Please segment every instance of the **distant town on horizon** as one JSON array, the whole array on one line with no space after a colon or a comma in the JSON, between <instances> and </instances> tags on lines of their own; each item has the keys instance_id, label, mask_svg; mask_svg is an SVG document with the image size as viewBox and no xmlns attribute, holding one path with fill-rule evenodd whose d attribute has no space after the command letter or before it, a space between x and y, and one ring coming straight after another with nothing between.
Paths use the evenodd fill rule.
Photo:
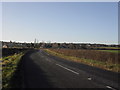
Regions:
<instances>
[{"instance_id":1,"label":"distant town on horizon","mask_svg":"<svg viewBox=\"0 0 120 90\"><path fill-rule=\"evenodd\" d=\"M8 41L0 41L1 44L2 42L2 48L60 48L75 49L106 49L104 47L120 47L120 44L102 44L98 43L100 44L96 43L83 43L81 42L77 43L73 43L69 42L71 43L65 42L62 43L58 42L49 42L51 41L47 42L43 41L39 42L36 38L34 42L28 42L30 43L24 42L22 42L12 41L10 39L9 43ZM103 47L103 48L99 48L99 47ZM107 48L110 49L112 48Z\"/></svg>"}]
</instances>

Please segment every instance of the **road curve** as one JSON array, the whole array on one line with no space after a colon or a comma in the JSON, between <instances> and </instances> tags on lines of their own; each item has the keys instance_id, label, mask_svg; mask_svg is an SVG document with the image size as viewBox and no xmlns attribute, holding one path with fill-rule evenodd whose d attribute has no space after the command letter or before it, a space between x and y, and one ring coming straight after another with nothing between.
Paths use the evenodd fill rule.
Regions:
<instances>
[{"instance_id":1,"label":"road curve","mask_svg":"<svg viewBox=\"0 0 120 90\"><path fill-rule=\"evenodd\" d=\"M23 70L24 84L24 88L104 88L112 90L116 90L119 89L118 82L118 77L119 73L115 73L113 72L107 71L97 68L82 64L70 61L54 56L50 55L47 53L41 50L32 50L30 51L29 51L24 55L22 59L23 61L23 66L22 64Z\"/></svg>"}]
</instances>

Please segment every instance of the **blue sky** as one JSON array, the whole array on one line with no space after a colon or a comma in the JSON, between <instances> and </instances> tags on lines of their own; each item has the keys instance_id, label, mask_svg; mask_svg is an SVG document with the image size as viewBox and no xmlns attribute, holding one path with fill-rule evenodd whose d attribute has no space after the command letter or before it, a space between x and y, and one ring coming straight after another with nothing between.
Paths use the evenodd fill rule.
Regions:
<instances>
[{"instance_id":1,"label":"blue sky","mask_svg":"<svg viewBox=\"0 0 120 90\"><path fill-rule=\"evenodd\" d=\"M118 43L118 3L116 2L55 2L26 2L8 2L2 3L2 29L2 40L27 42L33 42L35 38L39 40L40 41L63 42L74 42L79 43L77 42L92 43L104 43L111 44Z\"/></svg>"}]
</instances>

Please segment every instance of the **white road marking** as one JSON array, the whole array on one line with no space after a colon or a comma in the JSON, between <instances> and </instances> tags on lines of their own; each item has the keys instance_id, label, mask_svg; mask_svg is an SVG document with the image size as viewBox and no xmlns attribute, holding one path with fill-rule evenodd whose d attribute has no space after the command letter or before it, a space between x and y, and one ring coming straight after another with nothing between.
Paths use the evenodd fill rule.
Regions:
<instances>
[{"instance_id":1,"label":"white road marking","mask_svg":"<svg viewBox=\"0 0 120 90\"><path fill-rule=\"evenodd\" d=\"M108 88L113 90L117 90L109 86L105 86Z\"/></svg>"},{"instance_id":2,"label":"white road marking","mask_svg":"<svg viewBox=\"0 0 120 90\"><path fill-rule=\"evenodd\" d=\"M92 80L92 78L88 77L88 80Z\"/></svg>"},{"instance_id":3,"label":"white road marking","mask_svg":"<svg viewBox=\"0 0 120 90\"><path fill-rule=\"evenodd\" d=\"M67 68L59 64L56 64L56 65L61 67L65 69L74 73L78 75L79 73Z\"/></svg>"}]
</instances>

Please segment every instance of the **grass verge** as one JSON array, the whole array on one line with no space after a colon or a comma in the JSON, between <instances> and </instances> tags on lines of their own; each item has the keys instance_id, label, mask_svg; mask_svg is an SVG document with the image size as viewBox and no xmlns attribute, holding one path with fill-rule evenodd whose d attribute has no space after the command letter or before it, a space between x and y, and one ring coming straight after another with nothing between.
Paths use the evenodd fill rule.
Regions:
<instances>
[{"instance_id":1,"label":"grass verge","mask_svg":"<svg viewBox=\"0 0 120 90\"><path fill-rule=\"evenodd\" d=\"M14 76L15 72L17 68L17 66L20 61L20 60L23 55L22 51L21 53L12 55L10 56L5 57L1 59L0 60L2 63L2 87L3 89L8 88L13 88L11 82L11 81Z\"/></svg>"},{"instance_id":2,"label":"grass verge","mask_svg":"<svg viewBox=\"0 0 120 90\"><path fill-rule=\"evenodd\" d=\"M68 56L60 53L56 53L56 52L48 49L44 49L44 51L52 55L54 55L65 59L70 60L81 63L86 64L92 66L93 66L107 70L116 72L120 72L120 64L114 64L110 62L106 61L107 62L103 62L101 61L88 59L80 58L73 56Z\"/></svg>"}]
</instances>

